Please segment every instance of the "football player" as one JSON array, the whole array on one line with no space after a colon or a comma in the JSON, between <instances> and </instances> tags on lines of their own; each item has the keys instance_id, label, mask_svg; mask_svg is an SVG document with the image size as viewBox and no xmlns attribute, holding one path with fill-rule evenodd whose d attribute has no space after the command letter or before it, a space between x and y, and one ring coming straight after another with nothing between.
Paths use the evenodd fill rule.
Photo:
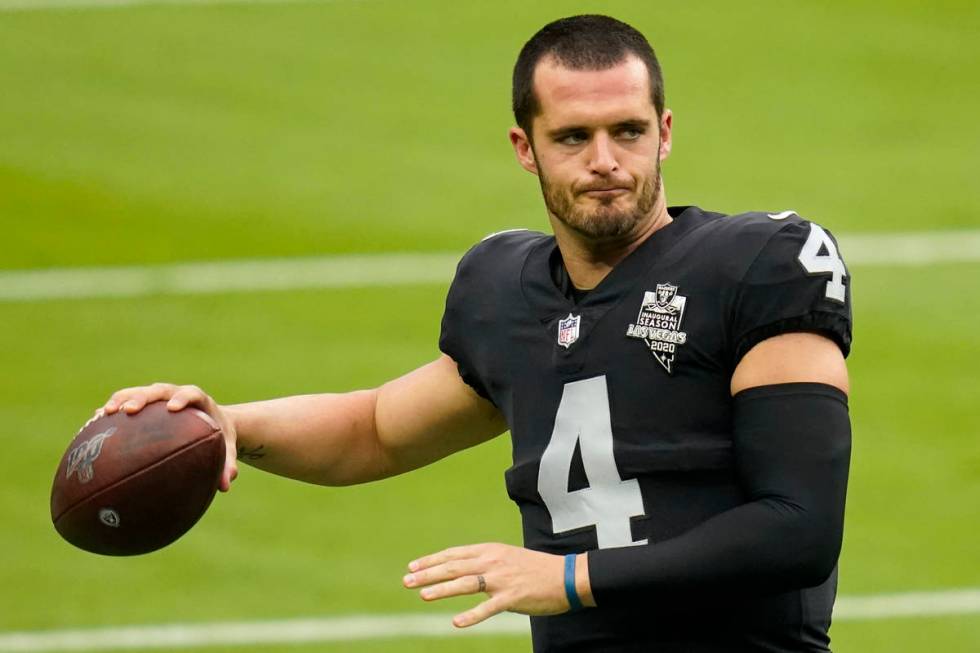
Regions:
<instances>
[{"instance_id":1,"label":"football player","mask_svg":"<svg viewBox=\"0 0 980 653\"><path fill-rule=\"evenodd\" d=\"M649 44L637 30L607 16L576 16L546 25L523 47L514 70L511 141L519 164L539 179L553 235L518 230L490 236L464 255L447 298L437 360L378 388L345 394L319 394L222 407L198 387L161 384L118 391L103 410L135 412L151 401L166 399L171 410L197 405L220 421L231 451L258 468L305 481L335 485L367 482L415 469L510 430L514 464L506 473L507 491L521 509L525 548L493 543L457 546L412 561L403 582L427 600L478 593L482 601L453 619L464 628L505 610L530 614L535 651L826 651L842 534L850 445L845 358L851 344L850 277L831 234L791 211L727 216L693 207L667 207L660 163L671 153L672 113L665 107L661 69ZM232 452L221 481L226 491L237 473Z\"/></svg>"}]
</instances>

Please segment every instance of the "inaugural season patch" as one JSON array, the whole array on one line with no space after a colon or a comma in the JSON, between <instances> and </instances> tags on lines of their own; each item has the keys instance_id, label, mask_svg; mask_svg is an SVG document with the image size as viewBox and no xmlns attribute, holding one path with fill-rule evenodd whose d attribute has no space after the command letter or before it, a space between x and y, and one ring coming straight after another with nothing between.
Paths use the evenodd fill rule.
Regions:
<instances>
[{"instance_id":1,"label":"inaugural season patch","mask_svg":"<svg viewBox=\"0 0 980 653\"><path fill-rule=\"evenodd\" d=\"M646 291L636 322L628 326L627 336L645 340L651 352L667 371L671 374L677 346L686 344L687 335L681 328L687 298L677 294L678 287L669 283L657 284L656 292Z\"/></svg>"}]
</instances>

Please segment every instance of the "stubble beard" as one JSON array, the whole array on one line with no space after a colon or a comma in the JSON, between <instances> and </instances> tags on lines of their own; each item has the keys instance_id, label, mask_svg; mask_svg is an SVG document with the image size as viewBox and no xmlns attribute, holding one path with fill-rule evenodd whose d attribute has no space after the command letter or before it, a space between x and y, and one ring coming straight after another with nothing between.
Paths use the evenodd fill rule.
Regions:
<instances>
[{"instance_id":1,"label":"stubble beard","mask_svg":"<svg viewBox=\"0 0 980 653\"><path fill-rule=\"evenodd\" d=\"M620 198L615 197L600 201L598 207L586 208L576 204L572 189L560 187L550 182L543 170L539 168L539 178L546 207L554 217L572 230L590 240L598 242L619 240L637 232L644 221L649 220L660 195L661 168L658 156L655 167L655 174L647 176L636 193L635 205L624 209L616 208L616 203Z\"/></svg>"}]
</instances>

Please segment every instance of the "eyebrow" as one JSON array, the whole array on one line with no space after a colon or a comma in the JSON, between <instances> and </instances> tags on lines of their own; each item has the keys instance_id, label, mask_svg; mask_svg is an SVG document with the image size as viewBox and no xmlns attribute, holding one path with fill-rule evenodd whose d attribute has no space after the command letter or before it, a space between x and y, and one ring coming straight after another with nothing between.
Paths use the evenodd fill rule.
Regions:
<instances>
[{"instance_id":1,"label":"eyebrow","mask_svg":"<svg viewBox=\"0 0 980 653\"><path fill-rule=\"evenodd\" d=\"M551 138L559 138L577 132L583 131L588 132L593 130L589 127L576 125L571 125L554 129L547 132L547 136ZM629 119L615 123L612 127L613 129L634 128L641 128L646 129L650 127L651 121L644 119L637 118L635 119Z\"/></svg>"}]
</instances>

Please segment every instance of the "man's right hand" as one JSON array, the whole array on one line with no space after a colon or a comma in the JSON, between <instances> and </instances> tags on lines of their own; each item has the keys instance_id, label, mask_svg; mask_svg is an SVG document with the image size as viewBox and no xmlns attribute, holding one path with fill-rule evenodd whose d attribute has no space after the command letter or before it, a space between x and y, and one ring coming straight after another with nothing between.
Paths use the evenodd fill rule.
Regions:
<instances>
[{"instance_id":1,"label":"man's right hand","mask_svg":"<svg viewBox=\"0 0 980 653\"><path fill-rule=\"evenodd\" d=\"M166 400L168 410L176 412L190 406L200 409L212 417L218 424L224 434L226 447L226 460L219 487L222 492L227 492L232 482L237 476L236 446L237 436L235 425L229 413L220 406L207 394L197 386L189 385L180 386L166 383L155 383L151 385L121 389L113 394L101 410L106 414L110 415L120 411L131 415L137 413L150 403Z\"/></svg>"},{"instance_id":2,"label":"man's right hand","mask_svg":"<svg viewBox=\"0 0 980 653\"><path fill-rule=\"evenodd\" d=\"M438 359L377 388L343 393L304 394L231 405L219 405L199 387L160 383L121 390L112 395L102 412L135 414L150 402L165 401L172 412L192 406L212 415L225 434L227 458L219 488L226 492L237 474L236 454L258 469L289 478L324 485L348 485L381 479L421 467L462 449L476 445L506 431L508 425L500 411L463 381L453 360L442 354Z\"/></svg>"}]
</instances>

